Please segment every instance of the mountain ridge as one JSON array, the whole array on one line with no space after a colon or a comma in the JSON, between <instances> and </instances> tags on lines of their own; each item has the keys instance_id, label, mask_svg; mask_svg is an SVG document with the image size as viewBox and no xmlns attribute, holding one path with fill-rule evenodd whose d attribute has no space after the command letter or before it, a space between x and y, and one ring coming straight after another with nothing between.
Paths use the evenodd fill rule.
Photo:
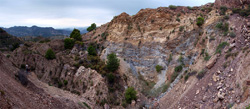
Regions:
<instances>
[{"instance_id":1,"label":"mountain ridge","mask_svg":"<svg viewBox=\"0 0 250 109\"><path fill-rule=\"evenodd\" d=\"M74 28L66 28L56 29L52 27L46 27L30 26L32 27L24 26L15 26L7 28L2 27L2 29L3 29L10 34L14 36L20 37L29 36L33 36L35 37L40 36L44 37L59 36L69 36L72 31ZM83 34L87 32L86 28L88 27L84 27L82 28L77 28L75 29L79 29L81 32L81 34Z\"/></svg>"}]
</instances>

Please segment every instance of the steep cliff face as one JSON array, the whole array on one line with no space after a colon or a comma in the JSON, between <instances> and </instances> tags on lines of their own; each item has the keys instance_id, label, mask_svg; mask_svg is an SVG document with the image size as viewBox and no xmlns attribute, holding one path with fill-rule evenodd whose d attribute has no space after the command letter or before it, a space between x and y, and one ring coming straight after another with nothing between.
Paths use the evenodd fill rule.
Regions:
<instances>
[{"instance_id":1,"label":"steep cliff face","mask_svg":"<svg viewBox=\"0 0 250 109\"><path fill-rule=\"evenodd\" d=\"M138 76L143 75L147 80L156 82L155 88L162 86L166 80L165 76L168 69L167 65L171 65L169 59L171 54L173 59L178 59L181 55L184 59L184 64L188 65L192 63L198 53L196 49L194 49L193 43L198 40L199 30L195 30L197 27L196 23L196 19L199 14L197 13L205 14L209 12L207 10L203 11L199 10L202 8L197 8L189 9L186 7L179 7L176 9L170 9L165 7L161 7L156 9L143 9L139 11L136 15L130 16L125 13L115 17L108 25L107 31L109 34L107 38L108 43L106 49L102 53L102 58L105 59L108 54L114 52L119 56L123 58L130 66L132 73ZM161 76L156 72L155 67L157 65L164 66ZM179 63L176 61L171 63L174 65ZM213 18L210 16L205 16L205 18ZM188 56L191 57L193 58L188 58Z\"/></svg>"},{"instance_id":2,"label":"steep cliff face","mask_svg":"<svg viewBox=\"0 0 250 109\"><path fill-rule=\"evenodd\" d=\"M125 64L123 69L130 69L119 72L133 74L139 81L142 76L147 82L154 83L149 92L144 92L147 88L139 82L131 82L127 85L135 87L139 91L148 96L158 96L155 101L148 103L146 107L171 108L225 108L229 106L242 107L248 106L249 96L246 84L247 79L249 75L245 74L244 79L241 72L245 72L247 68L242 69L241 65L236 63L241 63L241 60L246 60L248 56L249 41L248 26L249 19L242 17L237 14L231 14L230 11L225 12L228 16L221 15L212 4L208 4L201 7L193 7L192 9L184 7L178 7L175 9L161 7L156 9L144 9L140 11L135 15L131 16L125 13L117 16L110 22L99 28L94 32L99 33L108 32L107 39L102 43L105 48L102 52L101 58L105 60L108 54L114 52L122 59ZM249 1L244 1L240 4L235 1L218 1L214 5L219 7L224 6L228 6L228 8L240 7L247 4ZM199 27L195 24L198 17L203 17L205 20L203 26ZM99 40L98 33L91 37L90 32L82 36L87 37L95 41ZM157 74L155 65L163 66L163 69ZM181 66L182 71L178 71L178 66ZM163 88L169 85L168 90ZM223 27L219 28L220 23Z\"/></svg>"},{"instance_id":3,"label":"steep cliff face","mask_svg":"<svg viewBox=\"0 0 250 109\"><path fill-rule=\"evenodd\" d=\"M232 8L237 8L235 7L240 8L244 8L244 6L246 6L250 4L250 0L216 0L215 2L215 6L219 7L222 6L226 6Z\"/></svg>"}]
</instances>

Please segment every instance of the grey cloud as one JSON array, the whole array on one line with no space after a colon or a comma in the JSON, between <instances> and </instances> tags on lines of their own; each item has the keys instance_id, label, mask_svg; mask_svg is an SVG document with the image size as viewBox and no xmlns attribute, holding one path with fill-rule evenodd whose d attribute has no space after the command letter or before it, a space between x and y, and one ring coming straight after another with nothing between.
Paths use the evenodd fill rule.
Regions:
<instances>
[{"instance_id":1,"label":"grey cloud","mask_svg":"<svg viewBox=\"0 0 250 109\"><path fill-rule=\"evenodd\" d=\"M0 26L4 26L25 25L32 26L30 25L47 26L51 26L59 28L66 26L85 26L89 25L93 22L95 22L99 25L110 21L114 16L119 14L125 12L131 15L136 14L140 9L145 8L156 8L162 6L168 6L171 4L175 5L194 6L198 6L205 3L209 2L213 2L215 0L17 0L0 0L1 5L0 10L4 10L0 12ZM65 20L65 22L70 24L63 24L63 26L60 22L57 24L52 22L57 19L62 22ZM51 22L53 23L51 25L46 23L46 21ZM37 19L37 24L36 22Z\"/></svg>"}]
</instances>

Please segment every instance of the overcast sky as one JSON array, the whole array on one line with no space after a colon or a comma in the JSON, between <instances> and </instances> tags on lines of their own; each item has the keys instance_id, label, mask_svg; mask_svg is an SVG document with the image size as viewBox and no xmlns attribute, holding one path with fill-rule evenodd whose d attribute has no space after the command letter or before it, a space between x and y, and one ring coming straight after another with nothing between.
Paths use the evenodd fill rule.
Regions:
<instances>
[{"instance_id":1,"label":"overcast sky","mask_svg":"<svg viewBox=\"0 0 250 109\"><path fill-rule=\"evenodd\" d=\"M198 6L203 5L209 2L213 2L216 0L0 0L0 27L23 26L30 26L35 25L45 27L65 28L68 27L82 27L89 26L90 24L95 22L98 26L102 24L106 23L112 20L113 16L119 15L120 13L125 12L131 15L136 14L140 9L147 8L156 8L161 6L166 7L170 5L187 6Z\"/></svg>"}]
</instances>

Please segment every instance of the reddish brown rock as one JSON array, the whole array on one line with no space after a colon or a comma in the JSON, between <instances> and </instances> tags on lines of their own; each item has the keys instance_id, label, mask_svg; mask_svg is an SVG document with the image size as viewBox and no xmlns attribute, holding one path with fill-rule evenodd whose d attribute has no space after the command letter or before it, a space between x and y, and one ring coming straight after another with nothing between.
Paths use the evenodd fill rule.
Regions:
<instances>
[{"instance_id":1,"label":"reddish brown rock","mask_svg":"<svg viewBox=\"0 0 250 109\"><path fill-rule=\"evenodd\" d=\"M216 7L225 6L234 8L238 7L236 8L241 8L241 7L250 3L250 0L217 0L215 1L215 5Z\"/></svg>"},{"instance_id":2,"label":"reddish brown rock","mask_svg":"<svg viewBox=\"0 0 250 109\"><path fill-rule=\"evenodd\" d=\"M210 69L213 67L217 60L218 55L216 55L212 57L208 62L206 66L209 70Z\"/></svg>"}]
</instances>

